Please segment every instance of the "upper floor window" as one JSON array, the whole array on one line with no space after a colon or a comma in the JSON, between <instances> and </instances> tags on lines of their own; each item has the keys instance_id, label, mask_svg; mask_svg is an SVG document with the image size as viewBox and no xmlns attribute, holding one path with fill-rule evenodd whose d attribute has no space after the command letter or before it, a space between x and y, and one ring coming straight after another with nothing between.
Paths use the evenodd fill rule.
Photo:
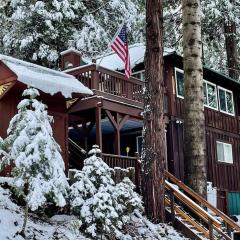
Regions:
<instances>
[{"instance_id":1,"label":"upper floor window","mask_svg":"<svg viewBox=\"0 0 240 240\"><path fill-rule=\"evenodd\" d=\"M219 107L221 112L227 113L233 115L234 115L234 106L233 95L232 91L230 91L221 87L218 87L219 103Z\"/></svg>"},{"instance_id":2,"label":"upper floor window","mask_svg":"<svg viewBox=\"0 0 240 240\"><path fill-rule=\"evenodd\" d=\"M232 145L232 144L222 142L218 141L217 142L217 160L220 162L229 163L233 163Z\"/></svg>"},{"instance_id":3,"label":"upper floor window","mask_svg":"<svg viewBox=\"0 0 240 240\"><path fill-rule=\"evenodd\" d=\"M204 96L204 105L214 109L217 109L218 107L217 98L217 94L216 85L211 83L204 80L203 84Z\"/></svg>"},{"instance_id":4,"label":"upper floor window","mask_svg":"<svg viewBox=\"0 0 240 240\"><path fill-rule=\"evenodd\" d=\"M205 80L203 81L204 101L204 105L210 108L218 110L218 104L219 106L220 111L231 115L234 115L234 106L233 95L232 91L223 88L218 86L218 87L214 84ZM184 75L183 71L179 69L175 69L176 88L177 96L177 97L184 98Z\"/></svg>"},{"instance_id":5,"label":"upper floor window","mask_svg":"<svg viewBox=\"0 0 240 240\"><path fill-rule=\"evenodd\" d=\"M144 71L140 71L132 73L132 77L138 78L140 80L145 81L145 71L143 70Z\"/></svg>"},{"instance_id":6,"label":"upper floor window","mask_svg":"<svg viewBox=\"0 0 240 240\"><path fill-rule=\"evenodd\" d=\"M175 69L175 74L176 84L177 96L181 98L184 98L184 75L183 71L179 69Z\"/></svg>"}]
</instances>

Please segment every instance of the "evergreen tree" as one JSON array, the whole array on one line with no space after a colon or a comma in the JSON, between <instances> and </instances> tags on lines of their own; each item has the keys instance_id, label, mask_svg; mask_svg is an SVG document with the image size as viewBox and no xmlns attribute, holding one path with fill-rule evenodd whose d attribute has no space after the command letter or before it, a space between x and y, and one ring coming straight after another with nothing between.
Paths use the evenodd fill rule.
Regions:
<instances>
[{"instance_id":1,"label":"evergreen tree","mask_svg":"<svg viewBox=\"0 0 240 240\"><path fill-rule=\"evenodd\" d=\"M240 20L240 0L201 0L202 12L201 16L202 26L202 36L204 59L205 65L228 74L233 77L238 78L239 71L238 70L239 60L237 56L240 50L239 34ZM165 46L171 47L176 49L182 54L182 13L181 0L171 0L166 2L165 1L164 12L165 38Z\"/></svg>"},{"instance_id":2,"label":"evergreen tree","mask_svg":"<svg viewBox=\"0 0 240 240\"><path fill-rule=\"evenodd\" d=\"M74 40L78 49L89 56L95 56L105 50L123 20L127 21L128 27L133 34L132 35L136 41L140 31L138 23L143 17L138 7L139 0L112 0L108 1L98 0L94 1L74 0L62 0L38 1L32 0L28 1L24 0L7 0L11 3L7 5L7 15L5 11L7 22L1 22L2 27L6 32L3 37L2 46L3 52L7 54L10 53L17 57L49 66L57 67L57 62L60 52L67 49L69 40Z\"/></svg>"},{"instance_id":3,"label":"evergreen tree","mask_svg":"<svg viewBox=\"0 0 240 240\"><path fill-rule=\"evenodd\" d=\"M159 221L164 222L165 218L164 196L165 186L164 172L165 166L165 148L166 144L165 139L164 103L164 95L163 56L163 0L146 0L146 42L145 65L146 87L144 95L143 134L142 171L142 188L147 216L154 221Z\"/></svg>"},{"instance_id":4,"label":"evergreen tree","mask_svg":"<svg viewBox=\"0 0 240 240\"><path fill-rule=\"evenodd\" d=\"M81 230L95 239L97 239L103 235L113 235L116 237L120 237L122 227L130 221L129 215L135 210L142 210L141 200L137 194L133 190L134 185L129 181L131 180L125 178L123 182L116 185L111 177L113 170L98 156L101 152L98 146L93 146L93 149L89 153L90 157L85 160L83 169L75 174L75 182L71 187L70 199L73 213L79 218L79 225Z\"/></svg>"},{"instance_id":5,"label":"evergreen tree","mask_svg":"<svg viewBox=\"0 0 240 240\"><path fill-rule=\"evenodd\" d=\"M68 183L64 171L64 163L60 151L60 147L54 139L52 129L50 124L53 120L53 118L49 116L46 110L46 106L37 100L36 97L40 95L37 89L29 88L23 92L23 96L31 98L22 100L18 106L18 112L11 121L7 132L8 136L0 142L2 153L5 152L5 161L14 161L15 165L13 171L14 183L17 193L23 195L25 198L26 203L24 225L21 233L24 235L25 228L27 223L28 209L29 208L34 211L45 204L49 200L53 201L57 205L63 207L66 203L65 198L67 195Z\"/></svg>"},{"instance_id":6,"label":"evergreen tree","mask_svg":"<svg viewBox=\"0 0 240 240\"><path fill-rule=\"evenodd\" d=\"M185 181L192 189L206 198L207 192L207 172L206 149L205 124L204 109L203 77L202 54L201 27L201 21L200 0L182 0L183 12L183 50L184 80L184 155Z\"/></svg>"}]
</instances>

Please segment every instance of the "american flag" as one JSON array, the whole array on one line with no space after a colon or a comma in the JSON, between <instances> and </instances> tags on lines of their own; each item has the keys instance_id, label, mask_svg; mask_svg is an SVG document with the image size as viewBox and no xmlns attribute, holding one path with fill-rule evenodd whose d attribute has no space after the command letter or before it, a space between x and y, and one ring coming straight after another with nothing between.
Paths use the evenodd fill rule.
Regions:
<instances>
[{"instance_id":1,"label":"american flag","mask_svg":"<svg viewBox=\"0 0 240 240\"><path fill-rule=\"evenodd\" d=\"M116 36L112 41L111 45L110 45L113 51L115 51L117 55L121 58L125 65L125 79L129 79L131 74L130 60L130 56L129 54L127 37L128 37L126 24L125 26L125 23L120 30L116 35Z\"/></svg>"}]
</instances>

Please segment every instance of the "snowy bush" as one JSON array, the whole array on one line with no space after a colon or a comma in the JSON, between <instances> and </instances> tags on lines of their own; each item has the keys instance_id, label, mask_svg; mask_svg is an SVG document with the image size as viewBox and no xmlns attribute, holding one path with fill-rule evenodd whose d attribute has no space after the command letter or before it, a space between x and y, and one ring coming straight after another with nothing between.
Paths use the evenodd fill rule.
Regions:
<instances>
[{"instance_id":1,"label":"snowy bush","mask_svg":"<svg viewBox=\"0 0 240 240\"><path fill-rule=\"evenodd\" d=\"M141 198L133 191L134 186L129 179L125 178L124 181L116 185L111 177L113 170L97 155L101 153L98 147L94 146L92 150L88 153L93 156L91 156L85 160L83 169L75 174L75 182L71 187L70 200L73 213L79 217L80 229L90 236L96 238L101 235L113 235L116 237L120 237L123 226L129 222L129 215L135 210L142 210Z\"/></svg>"},{"instance_id":2,"label":"snowy bush","mask_svg":"<svg viewBox=\"0 0 240 240\"><path fill-rule=\"evenodd\" d=\"M54 119L48 115L45 105L37 100L36 97L40 95L37 89L29 88L23 92L23 96L28 97L20 102L18 106L18 113L11 119L7 133L8 135L6 139L0 141L1 153L5 156L4 161L8 163L13 160L15 165L13 170L14 184L17 192L25 197L26 205L26 209L35 210L44 205L49 200L53 201L59 206L64 206L66 203L65 198L67 195L67 189L69 188L64 171L64 163L60 153L61 149L54 139L52 129L50 124Z\"/></svg>"},{"instance_id":3,"label":"snowy bush","mask_svg":"<svg viewBox=\"0 0 240 240\"><path fill-rule=\"evenodd\" d=\"M141 198L139 196L134 190L135 186L129 178L125 177L122 182L118 183L115 188L114 194L114 198L117 199L118 204L119 214L120 217L122 222L125 223L129 221L130 219L129 217L132 212L137 209L141 211L143 211L142 202Z\"/></svg>"}]
</instances>

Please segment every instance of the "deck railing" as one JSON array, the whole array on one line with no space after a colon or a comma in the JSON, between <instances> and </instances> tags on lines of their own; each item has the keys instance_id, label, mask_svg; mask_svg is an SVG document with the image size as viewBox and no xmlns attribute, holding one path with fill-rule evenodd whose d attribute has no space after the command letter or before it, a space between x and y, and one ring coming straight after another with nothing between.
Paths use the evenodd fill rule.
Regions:
<instances>
[{"instance_id":1,"label":"deck railing","mask_svg":"<svg viewBox=\"0 0 240 240\"><path fill-rule=\"evenodd\" d=\"M108 154L102 153L102 158L111 168L118 167L125 169L130 168L134 168L135 170L134 184L136 185L137 190L139 190L140 186L140 168L141 168L138 156L134 157L123 156Z\"/></svg>"},{"instance_id":2,"label":"deck railing","mask_svg":"<svg viewBox=\"0 0 240 240\"><path fill-rule=\"evenodd\" d=\"M94 64L85 66L75 69L67 71L68 73L74 76L81 82L86 86L93 90L96 90L124 98L139 102L143 102L142 94L143 92L144 82L132 77L126 81L124 74L114 71L112 71L103 67L99 66L98 67Z\"/></svg>"}]
</instances>

